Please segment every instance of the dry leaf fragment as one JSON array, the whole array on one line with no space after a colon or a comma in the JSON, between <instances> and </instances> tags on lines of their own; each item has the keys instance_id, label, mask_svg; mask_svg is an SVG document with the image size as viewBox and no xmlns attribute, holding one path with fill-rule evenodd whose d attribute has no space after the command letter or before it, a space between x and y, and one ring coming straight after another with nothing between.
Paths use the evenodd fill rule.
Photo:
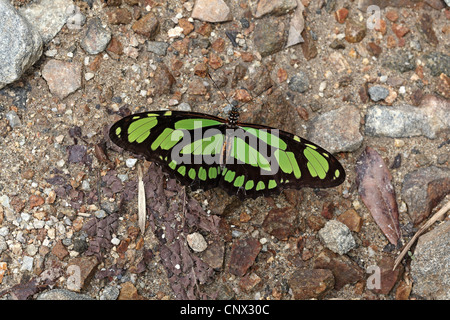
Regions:
<instances>
[{"instance_id":1,"label":"dry leaf fragment","mask_svg":"<svg viewBox=\"0 0 450 320\"><path fill-rule=\"evenodd\" d=\"M391 182L392 178L387 166L377 151L368 146L358 159L356 167L358 190L362 200L369 210L375 221L392 244L397 245L401 235L398 209L396 200L395 191Z\"/></svg>"}]
</instances>

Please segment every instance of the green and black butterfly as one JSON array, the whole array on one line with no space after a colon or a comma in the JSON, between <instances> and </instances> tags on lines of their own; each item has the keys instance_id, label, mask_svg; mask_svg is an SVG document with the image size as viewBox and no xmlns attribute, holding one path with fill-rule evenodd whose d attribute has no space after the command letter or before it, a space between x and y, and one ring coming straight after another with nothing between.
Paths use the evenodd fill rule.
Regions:
<instances>
[{"instance_id":1,"label":"green and black butterfly","mask_svg":"<svg viewBox=\"0 0 450 320\"><path fill-rule=\"evenodd\" d=\"M262 195L267 196L288 188L299 189L303 187L326 188L340 185L345 179L345 170L334 156L319 146L296 135L266 126L238 122L239 112L238 107L233 107L227 119L201 113L177 111L153 111L135 114L123 118L111 126L109 134L111 140L121 148L143 156L148 160L160 164L164 171L184 184L190 186L192 190L201 189L206 190L220 186L231 195L237 195L240 199L255 198Z\"/></svg>"}]
</instances>

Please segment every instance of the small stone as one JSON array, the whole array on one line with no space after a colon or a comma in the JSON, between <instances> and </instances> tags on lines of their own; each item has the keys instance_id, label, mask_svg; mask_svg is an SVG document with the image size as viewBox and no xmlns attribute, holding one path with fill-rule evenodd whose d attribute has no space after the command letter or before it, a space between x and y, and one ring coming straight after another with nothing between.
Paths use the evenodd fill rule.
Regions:
<instances>
[{"instance_id":1,"label":"small stone","mask_svg":"<svg viewBox=\"0 0 450 320\"><path fill-rule=\"evenodd\" d=\"M103 27L100 18L93 18L88 24L88 28L86 33L81 42L81 47L89 54L95 55L104 51L108 45L111 39L111 32Z\"/></svg>"},{"instance_id":2,"label":"small stone","mask_svg":"<svg viewBox=\"0 0 450 320\"><path fill-rule=\"evenodd\" d=\"M383 67L386 67L391 69L396 70L402 73L413 70L415 70L416 66L416 62L414 56L411 52L405 51L401 52L401 53L388 56L382 63Z\"/></svg>"},{"instance_id":3,"label":"small stone","mask_svg":"<svg viewBox=\"0 0 450 320\"><path fill-rule=\"evenodd\" d=\"M314 141L332 153L343 152L351 152L356 150L362 145L363 137L360 132L360 127L361 117L359 111L356 107L346 105L344 107L324 113L309 121L307 131L308 132L307 137L309 140Z\"/></svg>"},{"instance_id":4,"label":"small stone","mask_svg":"<svg viewBox=\"0 0 450 320\"><path fill-rule=\"evenodd\" d=\"M341 24L343 24L345 21L347 17L349 12L348 9L344 8L338 9L340 10L335 11L335 17L337 22Z\"/></svg>"},{"instance_id":5,"label":"small stone","mask_svg":"<svg viewBox=\"0 0 450 320\"><path fill-rule=\"evenodd\" d=\"M320 299L324 297L329 291L333 289L335 282L333 274L330 270L326 269L297 269L291 276L288 281L290 287L293 293L293 297L297 300L314 299Z\"/></svg>"},{"instance_id":6,"label":"small stone","mask_svg":"<svg viewBox=\"0 0 450 320\"><path fill-rule=\"evenodd\" d=\"M379 56L382 52L382 48L373 42L369 42L367 45L367 48L369 52L372 56L379 57Z\"/></svg>"},{"instance_id":7,"label":"small stone","mask_svg":"<svg viewBox=\"0 0 450 320\"><path fill-rule=\"evenodd\" d=\"M431 167L421 168L405 175L402 187L402 196L408 207L408 213L413 221L416 225L423 221L431 214L432 210L446 195L450 193L450 169L445 167L429 166Z\"/></svg>"},{"instance_id":8,"label":"small stone","mask_svg":"<svg viewBox=\"0 0 450 320\"><path fill-rule=\"evenodd\" d=\"M21 271L32 271L33 269L34 258L29 256L23 256L22 263L20 270Z\"/></svg>"},{"instance_id":9,"label":"small stone","mask_svg":"<svg viewBox=\"0 0 450 320\"><path fill-rule=\"evenodd\" d=\"M309 79L306 73L302 71L300 71L290 79L289 84L288 86L290 90L297 92L302 93L306 92L309 88Z\"/></svg>"},{"instance_id":10,"label":"small stone","mask_svg":"<svg viewBox=\"0 0 450 320\"><path fill-rule=\"evenodd\" d=\"M229 21L232 17L230 13L230 9L226 3L222 0L197 0L192 11L191 18L213 23Z\"/></svg>"},{"instance_id":11,"label":"small stone","mask_svg":"<svg viewBox=\"0 0 450 320\"><path fill-rule=\"evenodd\" d=\"M403 38L403 36L407 34L410 30L410 29L404 26L393 23L392 26L392 30L397 37L399 38Z\"/></svg>"},{"instance_id":12,"label":"small stone","mask_svg":"<svg viewBox=\"0 0 450 320\"><path fill-rule=\"evenodd\" d=\"M263 229L268 233L280 240L286 240L295 233L297 216L295 211L291 208L287 207L288 208L275 208L269 211L262 225Z\"/></svg>"},{"instance_id":13,"label":"small stone","mask_svg":"<svg viewBox=\"0 0 450 320\"><path fill-rule=\"evenodd\" d=\"M355 241L350 231L346 225L336 220L329 220L325 225L319 232L319 237L326 247L332 251L337 253L341 255L346 253L355 247L356 245Z\"/></svg>"},{"instance_id":14,"label":"small stone","mask_svg":"<svg viewBox=\"0 0 450 320\"><path fill-rule=\"evenodd\" d=\"M375 281L375 283L370 283L370 279L367 280L373 287L370 289L374 292L378 294L383 294L387 295L392 289L397 282L402 273L402 266L397 267L395 270L393 269L394 263L394 259L389 256L383 256L380 261L377 262L376 265L379 269L379 277L374 274L374 278L376 277L379 282Z\"/></svg>"},{"instance_id":15,"label":"small stone","mask_svg":"<svg viewBox=\"0 0 450 320\"><path fill-rule=\"evenodd\" d=\"M284 48L286 41L284 34L285 34L285 25L278 20L261 21L255 26L253 41L261 57L265 57L280 51Z\"/></svg>"},{"instance_id":16,"label":"small stone","mask_svg":"<svg viewBox=\"0 0 450 320\"><path fill-rule=\"evenodd\" d=\"M183 28L177 26L168 30L168 34L169 38L175 38L180 37L183 33Z\"/></svg>"},{"instance_id":17,"label":"small stone","mask_svg":"<svg viewBox=\"0 0 450 320\"><path fill-rule=\"evenodd\" d=\"M435 77L438 76L443 73L447 76L450 77L450 56L443 53L437 52L432 52L432 53L422 56L425 61L425 66L431 71L431 75Z\"/></svg>"},{"instance_id":18,"label":"small stone","mask_svg":"<svg viewBox=\"0 0 450 320\"><path fill-rule=\"evenodd\" d=\"M398 20L399 16L397 12L398 11L393 10L389 10L386 14L386 18L390 21L392 22L396 22Z\"/></svg>"},{"instance_id":19,"label":"small stone","mask_svg":"<svg viewBox=\"0 0 450 320\"><path fill-rule=\"evenodd\" d=\"M114 59L118 59L118 55L119 56L123 55L124 51L123 45L117 38L113 36L106 50Z\"/></svg>"},{"instance_id":20,"label":"small stone","mask_svg":"<svg viewBox=\"0 0 450 320\"><path fill-rule=\"evenodd\" d=\"M51 251L54 255L58 257L58 259L63 260L67 255L68 257L69 253L66 248L63 244L61 240L58 240L54 246L53 247Z\"/></svg>"},{"instance_id":21,"label":"small stone","mask_svg":"<svg viewBox=\"0 0 450 320\"><path fill-rule=\"evenodd\" d=\"M52 289L39 294L37 298L37 300L94 300L93 298L85 294L75 293L75 292L64 289Z\"/></svg>"},{"instance_id":22,"label":"small stone","mask_svg":"<svg viewBox=\"0 0 450 320\"><path fill-rule=\"evenodd\" d=\"M365 278L364 272L358 264L351 260L348 256L344 255L339 255L325 248L317 257L314 261L314 269L327 269L332 271L335 281L335 289L339 290L343 287L348 284L353 284L360 281Z\"/></svg>"},{"instance_id":23,"label":"small stone","mask_svg":"<svg viewBox=\"0 0 450 320\"><path fill-rule=\"evenodd\" d=\"M361 23L352 19L348 20L347 19L345 30L345 38L347 42L352 43L356 43L362 41L362 40L366 35L366 27L365 23Z\"/></svg>"},{"instance_id":24,"label":"small stone","mask_svg":"<svg viewBox=\"0 0 450 320\"><path fill-rule=\"evenodd\" d=\"M155 38L159 31L159 22L155 15L153 13L149 13L141 18L132 25L132 27L133 31L146 37L152 40Z\"/></svg>"},{"instance_id":25,"label":"small stone","mask_svg":"<svg viewBox=\"0 0 450 320\"><path fill-rule=\"evenodd\" d=\"M421 31L425 36L426 41L431 44L431 45L436 46L440 43L435 33L432 25L433 21L432 17L428 14L427 13L423 13L420 17L420 27L419 31Z\"/></svg>"},{"instance_id":26,"label":"small stone","mask_svg":"<svg viewBox=\"0 0 450 320\"><path fill-rule=\"evenodd\" d=\"M132 20L132 15L130 11L128 9L124 8L115 8L107 12L108 20L109 23L114 25L125 24L129 24Z\"/></svg>"},{"instance_id":27,"label":"small stone","mask_svg":"<svg viewBox=\"0 0 450 320\"><path fill-rule=\"evenodd\" d=\"M208 67L206 63L198 63L194 68L194 74L200 77L205 78L207 75L208 71Z\"/></svg>"},{"instance_id":28,"label":"small stone","mask_svg":"<svg viewBox=\"0 0 450 320\"><path fill-rule=\"evenodd\" d=\"M194 252L203 252L207 247L208 246L204 238L200 233L196 232L187 235L186 239L189 246Z\"/></svg>"},{"instance_id":29,"label":"small stone","mask_svg":"<svg viewBox=\"0 0 450 320\"><path fill-rule=\"evenodd\" d=\"M21 126L22 124L20 119L16 112L12 110L13 111L10 111L5 114L5 118L8 120L9 126L13 129Z\"/></svg>"},{"instance_id":30,"label":"small stone","mask_svg":"<svg viewBox=\"0 0 450 320\"><path fill-rule=\"evenodd\" d=\"M94 274L99 262L95 256L91 256L87 257L83 256L82 257L72 258L68 263L67 272L69 276L75 281L73 282L68 281L67 288L73 291L77 291L78 292L84 288L88 285L91 279Z\"/></svg>"},{"instance_id":31,"label":"small stone","mask_svg":"<svg viewBox=\"0 0 450 320\"><path fill-rule=\"evenodd\" d=\"M121 288L119 296L118 296L117 300L143 300L143 298L138 292L135 286L130 282L126 282L122 284L121 283Z\"/></svg>"},{"instance_id":32,"label":"small stone","mask_svg":"<svg viewBox=\"0 0 450 320\"><path fill-rule=\"evenodd\" d=\"M233 244L231 251L229 263L229 272L235 275L242 277L253 264L262 247L261 243L256 239L249 238L242 240L236 240Z\"/></svg>"},{"instance_id":33,"label":"small stone","mask_svg":"<svg viewBox=\"0 0 450 320\"><path fill-rule=\"evenodd\" d=\"M73 62L69 62L52 59L47 62L44 67L42 71L42 76L46 81L48 85L51 92L56 95L61 99L66 97L80 88L82 83L81 82L82 68L81 64Z\"/></svg>"},{"instance_id":34,"label":"small stone","mask_svg":"<svg viewBox=\"0 0 450 320\"><path fill-rule=\"evenodd\" d=\"M437 86L437 93L438 93L442 96L447 99L450 99L450 77L449 77L443 73L440 74L439 79Z\"/></svg>"},{"instance_id":35,"label":"small stone","mask_svg":"<svg viewBox=\"0 0 450 320\"><path fill-rule=\"evenodd\" d=\"M221 67L222 67L223 63L222 59L217 55L211 52L209 56L208 62L209 66L215 70L216 70Z\"/></svg>"},{"instance_id":36,"label":"small stone","mask_svg":"<svg viewBox=\"0 0 450 320\"><path fill-rule=\"evenodd\" d=\"M273 15L278 16L286 14L296 8L297 4L296 0L259 0L254 15L256 18L260 18L266 15Z\"/></svg>"},{"instance_id":37,"label":"small stone","mask_svg":"<svg viewBox=\"0 0 450 320\"><path fill-rule=\"evenodd\" d=\"M206 263L212 268L216 270L221 270L223 266L224 260L225 247L223 242L222 242L218 240L213 242L207 247L205 251L203 251L200 257Z\"/></svg>"},{"instance_id":38,"label":"small stone","mask_svg":"<svg viewBox=\"0 0 450 320\"><path fill-rule=\"evenodd\" d=\"M337 217L337 220L343 223L352 231L356 232L360 232L362 225L363 221L362 219L354 209L349 209Z\"/></svg>"},{"instance_id":39,"label":"small stone","mask_svg":"<svg viewBox=\"0 0 450 320\"><path fill-rule=\"evenodd\" d=\"M251 291L254 287L260 283L262 279L255 273L250 273L252 274L246 275L239 281L239 287L243 290L247 292Z\"/></svg>"},{"instance_id":40,"label":"small stone","mask_svg":"<svg viewBox=\"0 0 450 320\"><path fill-rule=\"evenodd\" d=\"M388 96L389 92L389 90L388 89L381 86L373 86L368 89L368 93L372 101L378 101L383 100Z\"/></svg>"},{"instance_id":41,"label":"small stone","mask_svg":"<svg viewBox=\"0 0 450 320\"><path fill-rule=\"evenodd\" d=\"M179 19L178 22L179 26L183 29L183 34L186 35L190 34L194 29L194 25L186 19L182 18L183 19Z\"/></svg>"},{"instance_id":42,"label":"small stone","mask_svg":"<svg viewBox=\"0 0 450 320\"><path fill-rule=\"evenodd\" d=\"M152 80L151 84L152 90L152 96L159 96L170 93L173 85L176 81L174 77L170 72L168 68L165 64L161 63L158 66L155 72L155 76Z\"/></svg>"},{"instance_id":43,"label":"small stone","mask_svg":"<svg viewBox=\"0 0 450 320\"><path fill-rule=\"evenodd\" d=\"M40 196L38 195L31 195L29 198L29 203L30 209L34 209L32 208L40 206L46 201Z\"/></svg>"},{"instance_id":44,"label":"small stone","mask_svg":"<svg viewBox=\"0 0 450 320\"><path fill-rule=\"evenodd\" d=\"M147 44L147 51L148 51L160 56L164 56L166 55L169 44L165 42L157 41L148 41Z\"/></svg>"}]
</instances>

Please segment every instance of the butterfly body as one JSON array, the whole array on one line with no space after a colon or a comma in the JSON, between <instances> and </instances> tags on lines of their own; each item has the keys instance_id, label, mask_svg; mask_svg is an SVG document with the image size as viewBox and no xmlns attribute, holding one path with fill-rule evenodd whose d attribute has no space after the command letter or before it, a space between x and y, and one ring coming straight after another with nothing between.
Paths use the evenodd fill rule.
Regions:
<instances>
[{"instance_id":1,"label":"butterfly body","mask_svg":"<svg viewBox=\"0 0 450 320\"><path fill-rule=\"evenodd\" d=\"M159 163L167 173L192 189L201 189L206 190L220 186L231 195L236 195L242 199L275 194L286 188L319 187L323 188L337 186L345 180L345 171L335 157L320 147L296 135L270 127L239 122L239 110L234 106L227 119L201 113L177 111L153 111L127 116L115 123L110 130L110 137L113 142L124 149L144 156L147 160Z\"/></svg>"}]
</instances>

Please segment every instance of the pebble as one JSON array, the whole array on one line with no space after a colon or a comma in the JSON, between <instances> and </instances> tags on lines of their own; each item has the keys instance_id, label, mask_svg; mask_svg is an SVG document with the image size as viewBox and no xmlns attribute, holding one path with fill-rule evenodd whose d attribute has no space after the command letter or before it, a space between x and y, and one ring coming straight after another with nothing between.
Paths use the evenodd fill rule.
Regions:
<instances>
[{"instance_id":1,"label":"pebble","mask_svg":"<svg viewBox=\"0 0 450 320\"><path fill-rule=\"evenodd\" d=\"M260 18L266 15L273 15L278 16L283 15L288 13L297 7L297 0L273 0L269 1L259 1L257 5L255 10L254 17Z\"/></svg>"},{"instance_id":2,"label":"pebble","mask_svg":"<svg viewBox=\"0 0 450 320\"><path fill-rule=\"evenodd\" d=\"M34 258L29 256L25 256L27 255L23 256L22 264L20 270L21 271L32 271L33 269Z\"/></svg>"},{"instance_id":3,"label":"pebble","mask_svg":"<svg viewBox=\"0 0 450 320\"><path fill-rule=\"evenodd\" d=\"M137 161L137 159L133 158L127 158L125 162L127 167L129 168L133 168L135 165Z\"/></svg>"},{"instance_id":4,"label":"pebble","mask_svg":"<svg viewBox=\"0 0 450 320\"><path fill-rule=\"evenodd\" d=\"M0 89L9 84L19 79L23 73L39 59L42 54L43 48L43 42L39 33L26 19L22 17L8 1L0 1L0 15L2 18L2 22L0 25Z\"/></svg>"},{"instance_id":5,"label":"pebble","mask_svg":"<svg viewBox=\"0 0 450 320\"><path fill-rule=\"evenodd\" d=\"M100 300L117 300L118 297L120 293L118 286L114 285L109 285L104 288L102 293L100 296Z\"/></svg>"},{"instance_id":6,"label":"pebble","mask_svg":"<svg viewBox=\"0 0 450 320\"><path fill-rule=\"evenodd\" d=\"M446 221L439 225L435 226L433 230L421 236L414 251L414 258L411 262L411 275L414 282L413 293L419 296L429 297L429 299L438 300L450 300L450 274L448 271L448 262L450 258L450 221Z\"/></svg>"},{"instance_id":7,"label":"pebble","mask_svg":"<svg viewBox=\"0 0 450 320\"><path fill-rule=\"evenodd\" d=\"M343 152L349 152L357 150L362 145L363 137L360 132L360 126L361 118L358 108L349 105L324 113L309 121L307 129L307 139L313 141L332 153Z\"/></svg>"},{"instance_id":8,"label":"pebble","mask_svg":"<svg viewBox=\"0 0 450 320\"><path fill-rule=\"evenodd\" d=\"M309 88L310 84L309 79L306 73L302 71L300 71L289 80L289 84L288 86L290 90L297 92L302 93L306 92Z\"/></svg>"},{"instance_id":9,"label":"pebble","mask_svg":"<svg viewBox=\"0 0 450 320\"><path fill-rule=\"evenodd\" d=\"M431 71L431 75L436 77L443 73L449 77L450 77L450 56L443 53L437 52L432 52L432 53L422 56L425 61L425 66Z\"/></svg>"},{"instance_id":10,"label":"pebble","mask_svg":"<svg viewBox=\"0 0 450 320\"><path fill-rule=\"evenodd\" d=\"M253 41L255 46L261 57L265 57L273 54L280 51L284 48L286 42L285 33L285 25L278 20L269 20L263 22L259 21L256 25L254 32Z\"/></svg>"},{"instance_id":11,"label":"pebble","mask_svg":"<svg viewBox=\"0 0 450 320\"><path fill-rule=\"evenodd\" d=\"M37 300L94 300L93 298L88 295L78 293L64 289L52 289L47 291L46 291L38 295Z\"/></svg>"},{"instance_id":12,"label":"pebble","mask_svg":"<svg viewBox=\"0 0 450 320\"><path fill-rule=\"evenodd\" d=\"M205 239L204 238L200 233L196 232L193 233L189 234L188 234L186 238L188 244L191 249L195 252L202 252L207 249L208 246Z\"/></svg>"},{"instance_id":13,"label":"pebble","mask_svg":"<svg viewBox=\"0 0 450 320\"><path fill-rule=\"evenodd\" d=\"M81 47L89 54L95 55L104 51L108 45L112 37L111 32L102 26L102 21L98 18L94 18L89 21L87 28L87 32L81 41Z\"/></svg>"},{"instance_id":14,"label":"pebble","mask_svg":"<svg viewBox=\"0 0 450 320\"><path fill-rule=\"evenodd\" d=\"M335 284L335 280L333 274L330 270L326 269L299 269L295 270L288 280L289 286L292 291L293 297L295 300L318 299L322 299L328 292L332 290Z\"/></svg>"},{"instance_id":15,"label":"pebble","mask_svg":"<svg viewBox=\"0 0 450 320\"><path fill-rule=\"evenodd\" d=\"M165 56L167 52L168 46L169 48L169 43L165 42L157 41L147 41L147 47L146 47L148 52L151 52L157 55L161 56Z\"/></svg>"},{"instance_id":16,"label":"pebble","mask_svg":"<svg viewBox=\"0 0 450 320\"><path fill-rule=\"evenodd\" d=\"M56 36L65 24L70 14L72 13L70 9L74 6L72 0L41 0L22 7L19 12L23 16L38 30L44 43L47 44Z\"/></svg>"},{"instance_id":17,"label":"pebble","mask_svg":"<svg viewBox=\"0 0 450 320\"><path fill-rule=\"evenodd\" d=\"M418 224L427 218L431 213L434 206L450 192L450 169L445 167L429 166L430 167L421 168L405 175L402 185L401 194L408 207L408 213L414 223Z\"/></svg>"},{"instance_id":18,"label":"pebble","mask_svg":"<svg viewBox=\"0 0 450 320\"><path fill-rule=\"evenodd\" d=\"M202 21L214 23L228 21L232 19L232 17L230 13L230 9L226 3L222 0L196 0L193 8L191 16L193 19L197 19Z\"/></svg>"},{"instance_id":19,"label":"pebble","mask_svg":"<svg viewBox=\"0 0 450 320\"><path fill-rule=\"evenodd\" d=\"M356 243L348 227L344 224L336 220L329 220L322 229L319 230L318 234L320 239L328 249L332 251L341 255L347 253L352 249L356 247Z\"/></svg>"},{"instance_id":20,"label":"pebble","mask_svg":"<svg viewBox=\"0 0 450 320\"><path fill-rule=\"evenodd\" d=\"M21 126L21 121L19 117L15 111L10 111L6 113L5 116L8 121L11 128L13 129Z\"/></svg>"},{"instance_id":21,"label":"pebble","mask_svg":"<svg viewBox=\"0 0 450 320\"><path fill-rule=\"evenodd\" d=\"M373 86L368 89L368 93L372 101L378 101L383 100L388 96L389 92L389 90L388 89L381 86Z\"/></svg>"},{"instance_id":22,"label":"pebble","mask_svg":"<svg viewBox=\"0 0 450 320\"><path fill-rule=\"evenodd\" d=\"M229 272L234 275L242 277L253 264L262 247L261 243L256 239L250 238L240 240L234 240L231 250L229 264Z\"/></svg>"},{"instance_id":23,"label":"pebble","mask_svg":"<svg viewBox=\"0 0 450 320\"><path fill-rule=\"evenodd\" d=\"M366 24L364 23L359 22L353 19L350 19L346 21L345 34L345 38L347 42L352 43L357 43L363 40L366 35Z\"/></svg>"},{"instance_id":24,"label":"pebble","mask_svg":"<svg viewBox=\"0 0 450 320\"><path fill-rule=\"evenodd\" d=\"M159 21L153 13L150 13L145 15L135 22L132 26L133 31L148 38L148 39L152 40L155 38L159 31L159 27L160 25Z\"/></svg>"},{"instance_id":25,"label":"pebble","mask_svg":"<svg viewBox=\"0 0 450 320\"><path fill-rule=\"evenodd\" d=\"M82 64L74 62L68 62L54 59L50 59L44 66L42 72L42 77L46 80L50 90L52 94L57 96L62 99L66 97L80 88L82 83L81 79L82 73Z\"/></svg>"},{"instance_id":26,"label":"pebble","mask_svg":"<svg viewBox=\"0 0 450 320\"><path fill-rule=\"evenodd\" d=\"M403 51L403 52L396 54L391 55L386 57L386 59L382 64L383 67L385 67L398 71L402 73L410 71L415 70L416 66L416 62L414 56L411 52L407 51Z\"/></svg>"},{"instance_id":27,"label":"pebble","mask_svg":"<svg viewBox=\"0 0 450 320\"><path fill-rule=\"evenodd\" d=\"M363 269L355 262L346 255L339 255L327 249L321 251L314 261L314 269L327 269L332 271L335 280L334 289L339 290L348 284L353 284L362 280L365 275Z\"/></svg>"}]
</instances>

